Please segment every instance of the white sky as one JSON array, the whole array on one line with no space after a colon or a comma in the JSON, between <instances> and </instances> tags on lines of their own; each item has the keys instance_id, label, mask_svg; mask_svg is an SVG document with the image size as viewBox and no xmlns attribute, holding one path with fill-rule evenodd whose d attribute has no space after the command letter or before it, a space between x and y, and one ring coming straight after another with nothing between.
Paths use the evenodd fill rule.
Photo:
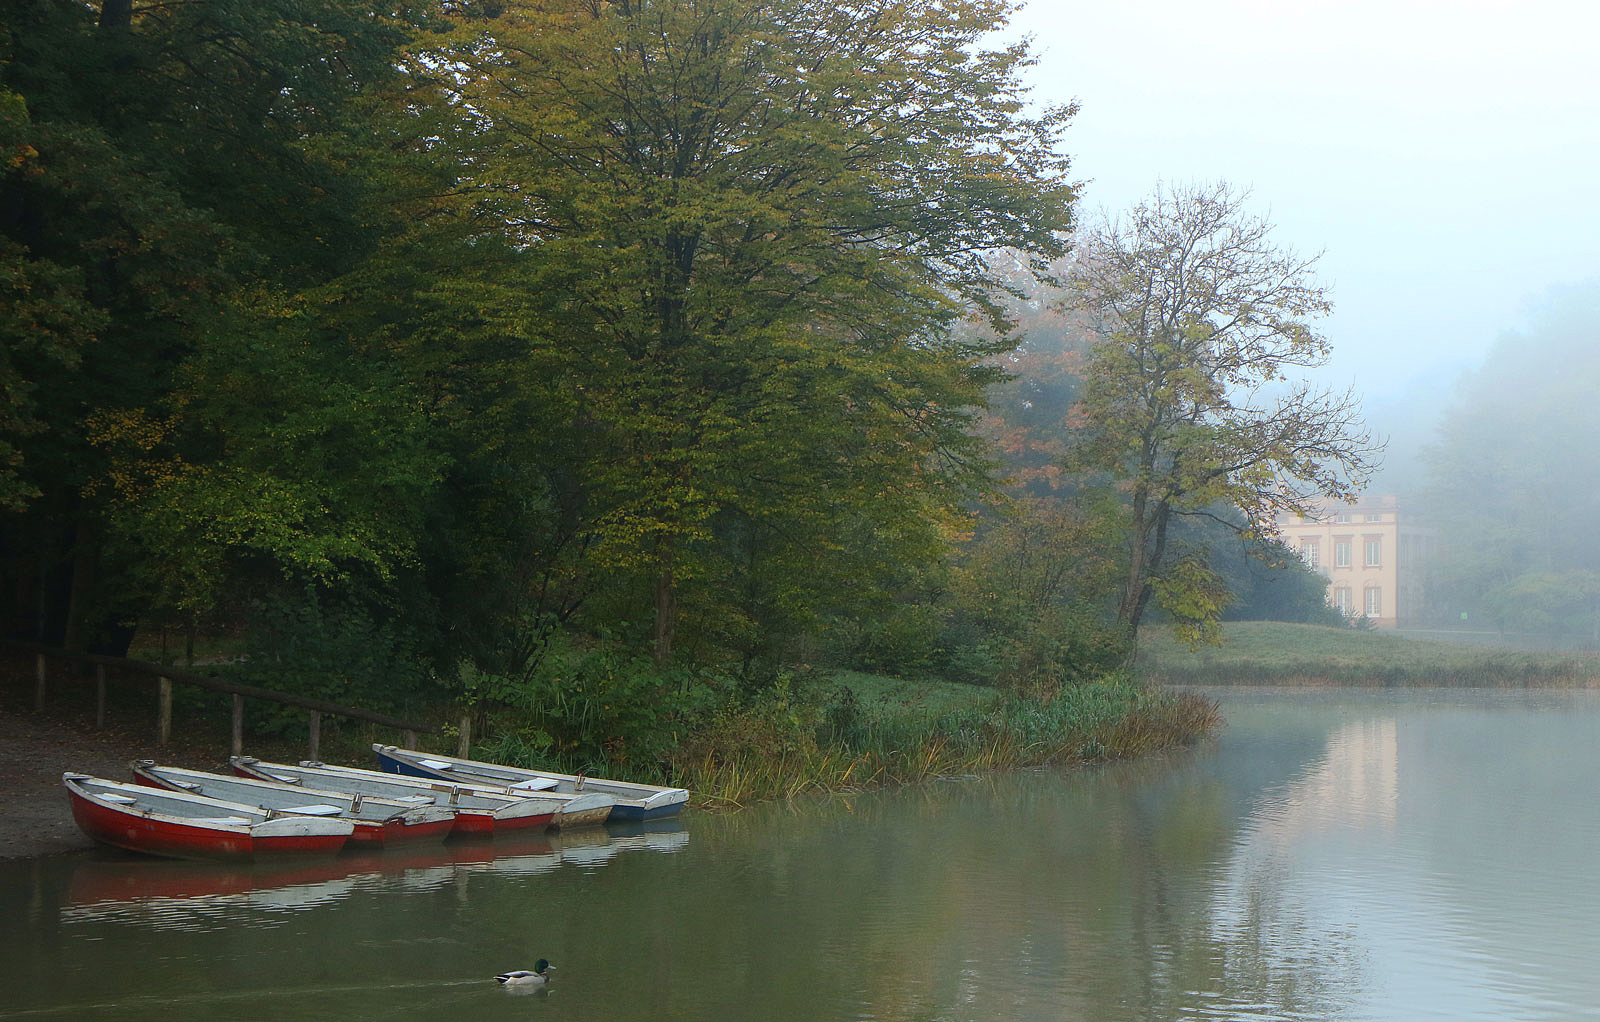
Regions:
<instances>
[{"instance_id":1,"label":"white sky","mask_svg":"<svg viewBox=\"0 0 1600 1022\"><path fill-rule=\"evenodd\" d=\"M1336 312L1320 324L1336 349L1325 382L1357 386L1371 409L1392 406L1413 386L1437 388L1478 363L1496 337L1517 327L1549 287L1600 276L1600 1L1566 0L1030 0L1013 24L1033 36L1042 60L1034 76L1038 98L1083 105L1066 138L1088 209L1122 210L1153 190L1158 180L1182 183L1222 179L1251 189L1254 205L1278 226L1277 240L1305 254L1322 250L1321 276L1331 286Z\"/></svg>"}]
</instances>

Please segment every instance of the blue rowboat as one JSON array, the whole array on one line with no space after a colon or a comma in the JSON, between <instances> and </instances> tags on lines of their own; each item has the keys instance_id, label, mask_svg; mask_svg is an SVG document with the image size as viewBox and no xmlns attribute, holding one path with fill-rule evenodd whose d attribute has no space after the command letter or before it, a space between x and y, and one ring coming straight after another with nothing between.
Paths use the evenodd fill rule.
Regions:
<instances>
[{"instance_id":1,"label":"blue rowboat","mask_svg":"<svg viewBox=\"0 0 1600 1022\"><path fill-rule=\"evenodd\" d=\"M684 789L558 773L482 762L432 753L421 753L388 745L374 744L372 748L383 771L396 774L500 786L512 792L603 793L617 799L609 818L615 821L640 821L664 818L679 813L688 800L688 792Z\"/></svg>"}]
</instances>

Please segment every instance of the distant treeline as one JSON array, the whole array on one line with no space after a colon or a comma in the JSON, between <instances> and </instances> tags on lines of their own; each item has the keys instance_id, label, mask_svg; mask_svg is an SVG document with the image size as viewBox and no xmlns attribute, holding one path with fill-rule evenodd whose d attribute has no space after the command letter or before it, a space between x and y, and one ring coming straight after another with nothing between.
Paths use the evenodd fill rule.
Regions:
<instances>
[{"instance_id":1,"label":"distant treeline","mask_svg":"<svg viewBox=\"0 0 1600 1022\"><path fill-rule=\"evenodd\" d=\"M1429 581L1430 625L1442 628L1505 633L1532 647L1600 649L1600 443L1600 285L1592 283L1555 293L1524 331L1502 336L1483 366L1462 380L1425 456L1427 516L1439 531L1439 554Z\"/></svg>"}]
</instances>

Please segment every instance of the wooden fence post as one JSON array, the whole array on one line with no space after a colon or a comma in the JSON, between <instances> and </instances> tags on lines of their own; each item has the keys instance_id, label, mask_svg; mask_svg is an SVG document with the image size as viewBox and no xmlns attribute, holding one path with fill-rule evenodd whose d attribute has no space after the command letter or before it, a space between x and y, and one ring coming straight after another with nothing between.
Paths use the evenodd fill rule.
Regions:
<instances>
[{"instance_id":1,"label":"wooden fence post","mask_svg":"<svg viewBox=\"0 0 1600 1022\"><path fill-rule=\"evenodd\" d=\"M463 759L469 758L471 739L471 731L472 719L470 713L462 715L460 727L458 757Z\"/></svg>"},{"instance_id":2,"label":"wooden fence post","mask_svg":"<svg viewBox=\"0 0 1600 1022\"><path fill-rule=\"evenodd\" d=\"M231 729L231 756L242 756L242 735L244 700L242 695L235 693L232 698L233 703Z\"/></svg>"},{"instance_id":3,"label":"wooden fence post","mask_svg":"<svg viewBox=\"0 0 1600 1022\"><path fill-rule=\"evenodd\" d=\"M309 761L319 761L320 741L320 730L321 712L316 710L311 710L309 725Z\"/></svg>"},{"instance_id":4,"label":"wooden fence post","mask_svg":"<svg viewBox=\"0 0 1600 1022\"><path fill-rule=\"evenodd\" d=\"M158 680L158 745L164 746L169 743L171 728L173 683L169 677L161 676Z\"/></svg>"},{"instance_id":5,"label":"wooden fence post","mask_svg":"<svg viewBox=\"0 0 1600 1022\"><path fill-rule=\"evenodd\" d=\"M106 697L106 668L104 664L96 664L96 702L95 725L97 729L103 729L105 725Z\"/></svg>"},{"instance_id":6,"label":"wooden fence post","mask_svg":"<svg viewBox=\"0 0 1600 1022\"><path fill-rule=\"evenodd\" d=\"M412 730L405 730L403 733L403 747L407 750L415 751L417 747L418 736L416 731Z\"/></svg>"},{"instance_id":7,"label":"wooden fence post","mask_svg":"<svg viewBox=\"0 0 1600 1022\"><path fill-rule=\"evenodd\" d=\"M47 669L46 671L46 656L40 652L36 657L36 675L35 712L43 712L45 703Z\"/></svg>"}]
</instances>

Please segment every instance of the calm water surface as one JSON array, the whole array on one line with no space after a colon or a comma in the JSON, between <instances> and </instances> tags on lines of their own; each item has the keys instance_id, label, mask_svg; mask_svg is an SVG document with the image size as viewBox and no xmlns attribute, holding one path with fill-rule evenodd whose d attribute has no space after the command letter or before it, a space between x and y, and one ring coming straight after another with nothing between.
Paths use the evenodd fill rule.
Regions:
<instances>
[{"instance_id":1,"label":"calm water surface","mask_svg":"<svg viewBox=\"0 0 1600 1022\"><path fill-rule=\"evenodd\" d=\"M228 869L92 854L0 865L0 1019L446 1019L1325 1020L1571 1020L1600 1018L1600 693L1227 691L1219 694L1231 725L1217 746L1161 762L1070 774L1035 772L714 816L691 813L679 824L265 869ZM489 978L542 957L557 963L556 983L519 996Z\"/></svg>"}]
</instances>

